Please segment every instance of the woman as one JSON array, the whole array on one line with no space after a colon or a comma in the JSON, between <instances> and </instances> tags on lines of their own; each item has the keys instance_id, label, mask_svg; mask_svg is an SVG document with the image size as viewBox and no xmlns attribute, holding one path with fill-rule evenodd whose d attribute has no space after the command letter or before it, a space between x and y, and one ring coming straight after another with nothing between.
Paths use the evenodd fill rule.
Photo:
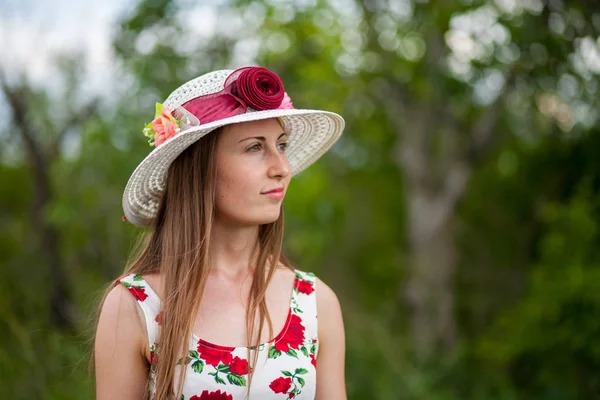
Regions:
<instances>
[{"instance_id":1,"label":"woman","mask_svg":"<svg viewBox=\"0 0 600 400\"><path fill-rule=\"evenodd\" d=\"M156 117L143 131L155 148L140 164L129 179L123 198L125 218L138 226L151 228L140 253L115 283L108 288L101 307L95 342L97 399L141 399L139 398L208 400L271 399L345 399L344 364L345 344L343 322L338 299L331 289L312 274L294 268L281 252L283 232L283 200L292 176L309 166L330 148L341 134L345 123L339 115L323 111L294 109L279 77L263 67L246 67L235 70L219 70L201 76L177 88L162 105L158 104Z\"/></svg>"}]
</instances>

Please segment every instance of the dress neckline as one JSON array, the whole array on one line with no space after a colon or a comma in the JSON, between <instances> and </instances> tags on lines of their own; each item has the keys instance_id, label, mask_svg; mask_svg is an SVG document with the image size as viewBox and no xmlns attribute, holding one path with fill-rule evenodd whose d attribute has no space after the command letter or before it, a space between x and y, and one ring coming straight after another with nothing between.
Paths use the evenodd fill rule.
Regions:
<instances>
[{"instance_id":1,"label":"dress neckline","mask_svg":"<svg viewBox=\"0 0 600 400\"><path fill-rule=\"evenodd\" d=\"M296 294L296 289L299 278L296 269L293 270L294 275L293 286L292 284L291 294L288 306L288 312L286 320L283 327L277 335L272 339L266 342L258 344L259 350L264 346L268 344L274 344L284 337L290 325L292 317ZM189 332L191 336L196 343L206 347L212 348L216 350L231 351L238 349L255 349L255 346L247 347L249 346L224 346L207 341L201 338L193 332ZM146 279L140 276L142 279L151 296L156 299L160 308L162 304L162 301L158 295L151 286Z\"/></svg>"}]
</instances>

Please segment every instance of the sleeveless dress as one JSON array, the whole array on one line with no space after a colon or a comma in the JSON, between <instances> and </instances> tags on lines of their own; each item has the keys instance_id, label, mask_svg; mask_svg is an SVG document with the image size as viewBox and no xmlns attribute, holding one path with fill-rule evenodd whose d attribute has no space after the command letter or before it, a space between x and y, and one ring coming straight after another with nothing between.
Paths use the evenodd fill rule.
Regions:
<instances>
[{"instance_id":1,"label":"sleeveless dress","mask_svg":"<svg viewBox=\"0 0 600 400\"><path fill-rule=\"evenodd\" d=\"M316 279L313 273L295 270L295 278L286 322L281 332L272 340L259 346L259 355L250 389L250 400L279 400L290 399L305 400L314 399L316 388L316 359L319 348L315 284ZM189 343L187 356L180 358L176 370L176 378L182 365L185 365L186 371L181 400L242 400L246 398L248 368L247 347L228 347L208 342L192 334ZM151 364L149 376L152 400L155 392L155 372L153 366L160 352L157 347L159 327L162 321L161 301L157 294L140 275L131 274L120 278L116 282L124 285L137 301L144 313L147 330Z\"/></svg>"}]
</instances>

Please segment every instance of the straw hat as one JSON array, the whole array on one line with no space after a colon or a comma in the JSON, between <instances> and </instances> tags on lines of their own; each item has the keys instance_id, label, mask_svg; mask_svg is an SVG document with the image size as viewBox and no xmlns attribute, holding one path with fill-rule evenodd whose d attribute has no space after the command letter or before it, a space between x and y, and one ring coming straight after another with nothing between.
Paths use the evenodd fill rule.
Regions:
<instances>
[{"instance_id":1,"label":"straw hat","mask_svg":"<svg viewBox=\"0 0 600 400\"><path fill-rule=\"evenodd\" d=\"M140 163L130 177L123 194L123 207L126 219L135 225L142 227L150 226L155 215L165 187L165 180L169 166L185 149L205 135L224 125L273 118L279 119L288 135L287 157L291 167L292 176L304 170L322 156L341 136L345 123L341 116L332 112L307 109L294 109L279 77L268 69L260 67L243 67L235 70L219 70L207 73L185 83L171 93L162 105L157 104L156 117L144 130L144 134L150 138L149 143L155 147Z\"/></svg>"}]
</instances>

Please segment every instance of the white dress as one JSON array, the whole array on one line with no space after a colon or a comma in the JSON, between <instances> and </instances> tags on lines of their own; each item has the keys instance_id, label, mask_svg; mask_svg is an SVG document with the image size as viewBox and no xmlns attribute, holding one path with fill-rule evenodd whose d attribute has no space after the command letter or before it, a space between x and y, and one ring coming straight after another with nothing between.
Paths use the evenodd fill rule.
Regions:
<instances>
[{"instance_id":1,"label":"white dress","mask_svg":"<svg viewBox=\"0 0 600 400\"><path fill-rule=\"evenodd\" d=\"M250 399L262 400L291 399L303 400L314 399L316 387L316 358L319 346L315 284L315 277L312 273L295 270L296 274L291 296L287 320L281 332L272 341L259 345L259 357L250 390ZM228 347L210 343L192 334L184 364L186 369L182 400L242 400L246 398L248 368L247 347ZM116 280L128 288L130 293L135 297L145 316L152 363L160 353L156 346L158 341L159 325L162 321L161 301L157 294L140 275L132 274ZM151 387L154 388L155 373L151 367L150 377Z\"/></svg>"}]
</instances>

